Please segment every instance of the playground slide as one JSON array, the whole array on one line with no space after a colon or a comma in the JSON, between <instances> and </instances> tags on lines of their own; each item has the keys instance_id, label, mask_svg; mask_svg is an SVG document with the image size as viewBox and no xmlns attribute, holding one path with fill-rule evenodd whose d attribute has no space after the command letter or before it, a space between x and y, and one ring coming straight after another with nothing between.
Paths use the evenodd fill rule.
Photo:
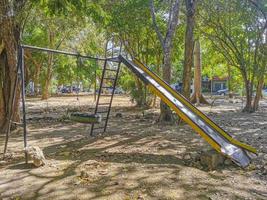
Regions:
<instances>
[{"instance_id":1,"label":"playground slide","mask_svg":"<svg viewBox=\"0 0 267 200\"><path fill-rule=\"evenodd\" d=\"M242 167L248 166L251 160L248 154L250 152L256 154L256 149L246 144L240 142L236 140L230 135L217 125L209 118L203 113L195 107L186 99L180 94L174 90L165 82L148 68L141 63L137 60L131 61L119 55L119 59L149 87L151 91L161 98L164 102L174 110L177 114L180 117L186 122L198 133L216 150L226 156L230 158L238 165Z\"/></svg>"}]
</instances>

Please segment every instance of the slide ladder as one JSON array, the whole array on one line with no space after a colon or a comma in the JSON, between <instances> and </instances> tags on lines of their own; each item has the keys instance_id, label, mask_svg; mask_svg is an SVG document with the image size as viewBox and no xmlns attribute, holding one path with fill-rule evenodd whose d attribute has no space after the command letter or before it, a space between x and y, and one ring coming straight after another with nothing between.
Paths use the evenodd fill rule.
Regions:
<instances>
[{"instance_id":1,"label":"slide ladder","mask_svg":"<svg viewBox=\"0 0 267 200\"><path fill-rule=\"evenodd\" d=\"M90 134L92 137L94 134L94 132L105 132L107 127L109 117L112 103L118 78L120 67L121 62L119 61L114 60L114 61L105 60L100 83L100 87L98 91L98 95L95 109L94 114L97 115L97 114L101 115L101 121L100 123L92 124Z\"/></svg>"}]
</instances>

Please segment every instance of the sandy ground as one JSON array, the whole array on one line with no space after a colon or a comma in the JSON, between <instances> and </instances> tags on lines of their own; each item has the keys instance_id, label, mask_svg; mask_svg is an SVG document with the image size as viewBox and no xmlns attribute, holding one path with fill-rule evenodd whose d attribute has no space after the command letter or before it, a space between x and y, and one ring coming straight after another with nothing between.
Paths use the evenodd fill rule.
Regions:
<instances>
[{"instance_id":1,"label":"sandy ground","mask_svg":"<svg viewBox=\"0 0 267 200\"><path fill-rule=\"evenodd\" d=\"M185 159L185 155L202 152L211 147L187 125L162 125L155 123L159 113L159 109L142 110L136 109L127 96L115 97L108 129L104 135L98 134L94 137L89 136L90 125L75 123L66 119L67 113L79 109L93 109L93 97L83 96L77 102L76 97L54 97L45 102L38 99L28 99L27 103L28 113L27 117L29 124L29 145L37 145L43 149L47 162L45 166L37 168L30 164L24 165L22 131L14 131L10 139L8 157L0 161L0 199L112 199L116 200L145 199L253 199L267 199L267 175L266 171L267 161L267 100L262 101L260 111L252 114L241 113L242 102L234 103L229 103L228 100L218 99L214 102L214 106L201 106L200 108L220 125L238 139L254 146L258 149L259 155L253 159L251 166L246 169L241 169L233 164L223 165L212 171L208 171L200 166L194 166L193 159ZM4 138L0 135L0 148L2 152ZM121 113L123 117L115 117L117 113Z\"/></svg>"}]
</instances>

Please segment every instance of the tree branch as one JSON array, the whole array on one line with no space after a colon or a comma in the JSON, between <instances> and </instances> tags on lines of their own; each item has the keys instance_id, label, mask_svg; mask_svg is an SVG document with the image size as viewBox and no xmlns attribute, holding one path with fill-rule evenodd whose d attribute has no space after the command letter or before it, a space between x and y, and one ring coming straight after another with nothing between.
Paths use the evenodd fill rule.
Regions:
<instances>
[{"instance_id":1,"label":"tree branch","mask_svg":"<svg viewBox=\"0 0 267 200\"><path fill-rule=\"evenodd\" d=\"M264 6L265 5L260 5L259 6L258 1L252 0L248 0L251 4L255 6L257 10L259 10L262 14L264 17L266 21L267 19L267 15L263 8Z\"/></svg>"},{"instance_id":2,"label":"tree branch","mask_svg":"<svg viewBox=\"0 0 267 200\"><path fill-rule=\"evenodd\" d=\"M205 24L206 24L214 30L215 34L214 38L215 37L218 41L219 40L224 43L233 54L237 60L241 63L241 62L243 59L243 55L238 49L238 48L232 39L227 33L220 23L220 22L215 23L215 22L208 20L207 22L203 16L199 14L199 16L203 19ZM202 30L200 31L204 33L204 34L212 36L210 35L212 34L208 34L206 31ZM222 33L222 37L221 35Z\"/></svg>"},{"instance_id":3,"label":"tree branch","mask_svg":"<svg viewBox=\"0 0 267 200\"><path fill-rule=\"evenodd\" d=\"M171 21L173 13L173 8L172 10L173 6L172 8L173 2L173 0L170 0L169 4L170 4L169 8L169 12L168 23L167 28L169 28L170 26ZM167 29L167 30L168 30L169 29Z\"/></svg>"},{"instance_id":4,"label":"tree branch","mask_svg":"<svg viewBox=\"0 0 267 200\"><path fill-rule=\"evenodd\" d=\"M155 29L157 35L159 39L163 49L164 49L164 40L162 35L159 29L158 25L156 21L155 11L154 0L150 0L150 10L152 18L153 25Z\"/></svg>"},{"instance_id":5,"label":"tree branch","mask_svg":"<svg viewBox=\"0 0 267 200\"><path fill-rule=\"evenodd\" d=\"M174 5L171 5L172 9L172 15L170 19L169 18L170 22L168 22L168 30L165 37L164 42L166 42L168 40L172 40L174 34L176 30L178 22L179 10L180 1L179 0L175 0Z\"/></svg>"},{"instance_id":6,"label":"tree branch","mask_svg":"<svg viewBox=\"0 0 267 200\"><path fill-rule=\"evenodd\" d=\"M217 45L213 40L212 43L219 53L221 53L228 62L229 63L233 66L238 67L236 68L241 69L241 67L237 64L236 63L232 57L227 49L225 48L223 43L221 42L220 41L220 45Z\"/></svg>"},{"instance_id":7,"label":"tree branch","mask_svg":"<svg viewBox=\"0 0 267 200\"><path fill-rule=\"evenodd\" d=\"M241 57L242 53L239 52L241 51L239 51L237 46L235 44L230 35L228 35L226 31L225 31L223 27L220 23L221 22L218 22L218 26L221 31L222 31L225 36L229 41L231 43L237 54L238 55Z\"/></svg>"}]
</instances>

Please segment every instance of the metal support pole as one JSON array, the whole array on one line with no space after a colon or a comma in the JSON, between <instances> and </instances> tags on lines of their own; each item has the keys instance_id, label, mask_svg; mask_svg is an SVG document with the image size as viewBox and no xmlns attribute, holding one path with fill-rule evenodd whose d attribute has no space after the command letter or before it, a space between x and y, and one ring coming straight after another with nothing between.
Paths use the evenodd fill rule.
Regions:
<instances>
[{"instance_id":1,"label":"metal support pole","mask_svg":"<svg viewBox=\"0 0 267 200\"><path fill-rule=\"evenodd\" d=\"M70 52L58 50L46 48L39 47L27 45L22 45L23 49L29 49L33 50L46 52L51 53L61 54L64 55L73 56L77 57L78 56L82 58L84 58L96 60L100 60L105 61L106 59L110 61L117 62L119 62L117 56L116 58L110 57L112 58L106 58L94 57L86 55L81 55L75 52Z\"/></svg>"},{"instance_id":2,"label":"metal support pole","mask_svg":"<svg viewBox=\"0 0 267 200\"><path fill-rule=\"evenodd\" d=\"M24 60L24 50L21 46L20 48L21 56L21 63L20 67L21 73L21 93L22 103L23 119L23 129L24 143L25 159L26 165L28 162L28 156L26 151L27 145L27 132L26 115L25 98L25 74L24 67L25 69Z\"/></svg>"},{"instance_id":3,"label":"metal support pole","mask_svg":"<svg viewBox=\"0 0 267 200\"><path fill-rule=\"evenodd\" d=\"M96 102L96 97L97 83L97 75L98 61L95 62L94 78L94 102Z\"/></svg>"}]
</instances>

